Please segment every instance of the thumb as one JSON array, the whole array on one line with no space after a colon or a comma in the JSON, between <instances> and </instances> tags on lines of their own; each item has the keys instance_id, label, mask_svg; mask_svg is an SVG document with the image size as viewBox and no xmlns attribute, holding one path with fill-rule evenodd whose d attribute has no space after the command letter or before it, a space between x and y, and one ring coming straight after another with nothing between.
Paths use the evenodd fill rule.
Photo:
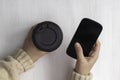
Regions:
<instances>
[{"instance_id":1,"label":"thumb","mask_svg":"<svg viewBox=\"0 0 120 80\"><path fill-rule=\"evenodd\" d=\"M27 35L26 40L31 40L34 27L34 25L29 31Z\"/></svg>"},{"instance_id":2,"label":"thumb","mask_svg":"<svg viewBox=\"0 0 120 80\"><path fill-rule=\"evenodd\" d=\"M30 30L28 34L29 37L31 37L33 32L33 29L36 27L33 26Z\"/></svg>"},{"instance_id":3,"label":"thumb","mask_svg":"<svg viewBox=\"0 0 120 80\"><path fill-rule=\"evenodd\" d=\"M75 50L77 55L77 59L83 59L84 58L83 51L81 46L77 41L75 44Z\"/></svg>"}]
</instances>

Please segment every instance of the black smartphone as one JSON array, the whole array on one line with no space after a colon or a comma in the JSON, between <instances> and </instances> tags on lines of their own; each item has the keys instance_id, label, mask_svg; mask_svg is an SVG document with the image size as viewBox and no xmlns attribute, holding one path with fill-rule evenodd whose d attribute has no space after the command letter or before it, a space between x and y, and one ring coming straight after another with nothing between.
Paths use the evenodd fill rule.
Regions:
<instances>
[{"instance_id":1,"label":"black smartphone","mask_svg":"<svg viewBox=\"0 0 120 80\"><path fill-rule=\"evenodd\" d=\"M101 32L103 28L102 25L95 21L88 18L84 18L84 20L83 18L81 22L78 27L78 28L73 37L67 49L66 53L73 58L77 59L76 51L75 50L74 46L75 42L79 42L81 44L83 51L84 56L87 56L85 57L89 56L89 54L91 50L93 47L93 46L95 43Z\"/></svg>"}]
</instances>

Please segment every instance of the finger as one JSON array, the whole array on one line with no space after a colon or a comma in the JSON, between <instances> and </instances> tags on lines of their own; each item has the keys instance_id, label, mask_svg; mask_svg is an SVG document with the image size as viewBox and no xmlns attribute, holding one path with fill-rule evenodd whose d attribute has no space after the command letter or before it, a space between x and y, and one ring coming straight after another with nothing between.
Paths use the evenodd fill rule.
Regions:
<instances>
[{"instance_id":1,"label":"finger","mask_svg":"<svg viewBox=\"0 0 120 80\"><path fill-rule=\"evenodd\" d=\"M91 56L97 58L99 54L100 48L100 43L98 39L95 44L95 46L92 52Z\"/></svg>"},{"instance_id":2,"label":"finger","mask_svg":"<svg viewBox=\"0 0 120 80\"><path fill-rule=\"evenodd\" d=\"M32 34L34 27L32 27L28 33L26 39L28 40L32 38Z\"/></svg>"},{"instance_id":3,"label":"finger","mask_svg":"<svg viewBox=\"0 0 120 80\"><path fill-rule=\"evenodd\" d=\"M95 54L92 53L95 51L96 42L93 46L93 47L89 54L89 57L91 57Z\"/></svg>"},{"instance_id":4,"label":"finger","mask_svg":"<svg viewBox=\"0 0 120 80\"><path fill-rule=\"evenodd\" d=\"M95 46L94 51L98 53L99 53L100 49L100 45L101 45L99 40L97 40Z\"/></svg>"},{"instance_id":5,"label":"finger","mask_svg":"<svg viewBox=\"0 0 120 80\"><path fill-rule=\"evenodd\" d=\"M77 41L75 44L75 50L77 55L77 59L83 59L84 58L83 51L81 46Z\"/></svg>"},{"instance_id":6,"label":"finger","mask_svg":"<svg viewBox=\"0 0 120 80\"><path fill-rule=\"evenodd\" d=\"M29 32L28 35L31 36L33 31L34 27L32 27Z\"/></svg>"}]
</instances>

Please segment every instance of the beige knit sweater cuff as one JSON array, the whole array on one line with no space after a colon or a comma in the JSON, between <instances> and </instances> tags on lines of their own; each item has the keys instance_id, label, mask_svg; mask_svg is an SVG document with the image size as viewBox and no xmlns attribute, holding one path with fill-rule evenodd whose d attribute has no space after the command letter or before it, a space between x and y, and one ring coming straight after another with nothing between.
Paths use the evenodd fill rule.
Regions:
<instances>
[{"instance_id":1,"label":"beige knit sweater cuff","mask_svg":"<svg viewBox=\"0 0 120 80\"><path fill-rule=\"evenodd\" d=\"M73 70L72 76L72 80L92 80L92 74L90 73L86 76L87 75L82 75L74 71Z\"/></svg>"},{"instance_id":2,"label":"beige knit sweater cuff","mask_svg":"<svg viewBox=\"0 0 120 80\"><path fill-rule=\"evenodd\" d=\"M33 62L31 58L23 49L19 49L17 53L18 54L13 55L13 59L14 58L20 63L23 70L22 72L24 72L33 67Z\"/></svg>"}]
</instances>

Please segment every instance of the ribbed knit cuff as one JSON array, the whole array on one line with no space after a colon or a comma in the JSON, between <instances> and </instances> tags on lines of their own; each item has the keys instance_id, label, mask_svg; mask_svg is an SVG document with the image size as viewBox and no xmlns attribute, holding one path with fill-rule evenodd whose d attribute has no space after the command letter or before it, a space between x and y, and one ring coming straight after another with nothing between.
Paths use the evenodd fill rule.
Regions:
<instances>
[{"instance_id":1,"label":"ribbed knit cuff","mask_svg":"<svg viewBox=\"0 0 120 80\"><path fill-rule=\"evenodd\" d=\"M24 72L33 67L33 62L31 58L23 49L19 49L17 53L14 55L13 54L13 58L15 58L22 66L24 70Z\"/></svg>"},{"instance_id":2,"label":"ribbed knit cuff","mask_svg":"<svg viewBox=\"0 0 120 80\"><path fill-rule=\"evenodd\" d=\"M87 75L82 75L74 71L73 70L72 76L72 80L92 80L92 76L94 76L90 73Z\"/></svg>"}]
</instances>

